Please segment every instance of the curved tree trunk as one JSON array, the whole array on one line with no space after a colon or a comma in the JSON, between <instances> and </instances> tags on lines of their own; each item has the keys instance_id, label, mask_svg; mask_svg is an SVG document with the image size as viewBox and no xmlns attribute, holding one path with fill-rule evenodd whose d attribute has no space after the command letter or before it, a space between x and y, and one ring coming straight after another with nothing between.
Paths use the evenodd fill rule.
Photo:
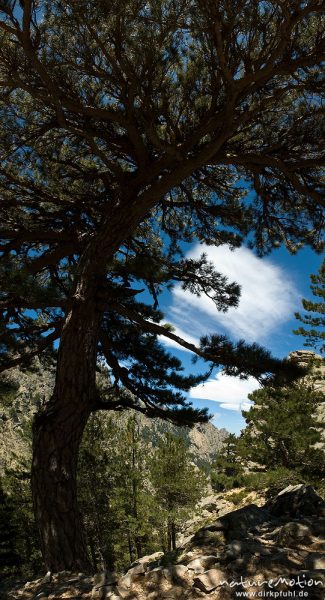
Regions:
<instances>
[{"instance_id":1,"label":"curved tree trunk","mask_svg":"<svg viewBox=\"0 0 325 600\"><path fill-rule=\"evenodd\" d=\"M94 400L95 386L96 351L99 317L94 303L81 302L68 315L61 340L54 393L44 411L35 417L33 428L33 445L32 484L34 508L39 531L43 556L47 570L54 572L65 570L89 570L91 566L87 551L83 530L77 503L77 486L76 481L79 444Z\"/></svg>"},{"instance_id":2,"label":"curved tree trunk","mask_svg":"<svg viewBox=\"0 0 325 600\"><path fill-rule=\"evenodd\" d=\"M96 304L96 295L107 270L108 261L114 254L123 240L131 234L155 200L150 195L139 202L131 202L127 196L122 207L118 202L116 209L108 215L96 237L92 239L80 259L75 286L70 298L70 305L61 334L55 386L53 397L43 411L34 420L33 435L32 489L35 515L39 530L43 557L47 569L54 572L62 570L91 570L91 564L88 557L84 535L77 502L77 487L76 480L78 453L81 437L94 403L96 389L95 380L98 333L101 313Z\"/></svg>"}]
</instances>

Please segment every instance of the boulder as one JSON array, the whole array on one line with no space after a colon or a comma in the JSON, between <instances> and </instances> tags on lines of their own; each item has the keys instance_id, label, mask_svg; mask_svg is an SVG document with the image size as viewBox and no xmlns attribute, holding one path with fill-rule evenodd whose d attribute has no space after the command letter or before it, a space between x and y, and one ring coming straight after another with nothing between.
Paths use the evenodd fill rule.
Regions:
<instances>
[{"instance_id":1,"label":"boulder","mask_svg":"<svg viewBox=\"0 0 325 600\"><path fill-rule=\"evenodd\" d=\"M215 547L219 545L224 544L226 540L225 535L226 527L226 523L222 522L220 518L218 520L211 524L205 526L201 528L196 532L191 541L191 545L196 546L211 546Z\"/></svg>"},{"instance_id":2,"label":"boulder","mask_svg":"<svg viewBox=\"0 0 325 600\"><path fill-rule=\"evenodd\" d=\"M125 586L123 583L121 583L117 586L116 591L116 592L119 596L121 598L129 600L130 594L130 587Z\"/></svg>"},{"instance_id":3,"label":"boulder","mask_svg":"<svg viewBox=\"0 0 325 600\"><path fill-rule=\"evenodd\" d=\"M180 564L176 564L178 565L173 565L166 568L165 568L163 572L166 579L172 582L178 583L183 580L186 579L186 575L188 572L188 567L184 565Z\"/></svg>"},{"instance_id":4,"label":"boulder","mask_svg":"<svg viewBox=\"0 0 325 600\"><path fill-rule=\"evenodd\" d=\"M203 591L203 592L208 593L214 590L223 584L223 582L227 581L227 578L224 572L218 569L210 569L203 574L198 576L194 578L194 585Z\"/></svg>"},{"instance_id":5,"label":"boulder","mask_svg":"<svg viewBox=\"0 0 325 600\"><path fill-rule=\"evenodd\" d=\"M315 491L313 487L302 484L291 485L284 489L276 496L268 501L266 505L267 508L273 516L289 516L295 518L314 515L325 516L325 502Z\"/></svg>"},{"instance_id":6,"label":"boulder","mask_svg":"<svg viewBox=\"0 0 325 600\"><path fill-rule=\"evenodd\" d=\"M236 510L221 517L227 524L226 537L228 542L247 538L248 530L264 522L268 517L268 512L264 509L259 507L254 504L251 504Z\"/></svg>"},{"instance_id":7,"label":"boulder","mask_svg":"<svg viewBox=\"0 0 325 600\"><path fill-rule=\"evenodd\" d=\"M187 564L187 568L190 570L194 571L195 574L199 574L203 573L208 569L215 565L218 560L217 556L213 555L207 555L205 556L203 555L191 561Z\"/></svg>"},{"instance_id":8,"label":"boulder","mask_svg":"<svg viewBox=\"0 0 325 600\"><path fill-rule=\"evenodd\" d=\"M150 555L146 555L138 559L131 564L130 567L131 568L135 567L141 564L145 565L149 565L150 563L154 563L158 561L163 555L163 552L159 551Z\"/></svg>"},{"instance_id":9,"label":"boulder","mask_svg":"<svg viewBox=\"0 0 325 600\"><path fill-rule=\"evenodd\" d=\"M120 579L120 583L124 586L128 588L132 585L132 583L144 577L148 569L147 570L148 565L145 563L140 563L135 566L129 569L125 575Z\"/></svg>"},{"instance_id":10,"label":"boulder","mask_svg":"<svg viewBox=\"0 0 325 600\"><path fill-rule=\"evenodd\" d=\"M294 547L298 544L304 543L307 544L311 542L312 534L310 528L306 525L297 521L289 521L277 530L276 534L274 538L276 542L290 547Z\"/></svg>"}]
</instances>

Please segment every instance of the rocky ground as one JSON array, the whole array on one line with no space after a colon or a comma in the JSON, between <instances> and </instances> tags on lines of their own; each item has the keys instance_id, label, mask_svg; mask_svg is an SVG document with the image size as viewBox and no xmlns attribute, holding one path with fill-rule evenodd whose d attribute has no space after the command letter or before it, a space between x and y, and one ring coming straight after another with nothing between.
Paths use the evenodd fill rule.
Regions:
<instances>
[{"instance_id":1,"label":"rocky ground","mask_svg":"<svg viewBox=\"0 0 325 600\"><path fill-rule=\"evenodd\" d=\"M141 558L123 574L110 572L98 573L93 577L65 572L47 575L39 580L15 586L1 592L0 598L8 600L59 600L63 599L116 600L196 600L203 598L210 600L232 600L236 598L307 598L311 600L324 600L325 568L325 503L310 486L297 485L289 487L262 506L251 504L227 513L227 500L224 505L212 506L213 499L207 499L202 511L219 513L213 521L198 529L194 534L186 535L177 553L170 557L159 553Z\"/></svg>"}]
</instances>

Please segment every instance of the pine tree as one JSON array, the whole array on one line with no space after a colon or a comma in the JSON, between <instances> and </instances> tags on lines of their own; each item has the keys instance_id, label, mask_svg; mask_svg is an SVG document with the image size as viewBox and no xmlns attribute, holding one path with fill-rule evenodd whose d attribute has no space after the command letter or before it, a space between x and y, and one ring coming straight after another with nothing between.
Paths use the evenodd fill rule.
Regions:
<instances>
[{"instance_id":1,"label":"pine tree","mask_svg":"<svg viewBox=\"0 0 325 600\"><path fill-rule=\"evenodd\" d=\"M152 497L149 482L149 464L151 449L149 444L144 441L140 435L139 426L136 415L134 413L127 421L126 425L120 432L119 438L115 447L115 463L118 467L115 472L115 480L116 484L114 496L115 500L114 505L118 515L119 529L119 537L124 539L128 549L128 559L130 563L146 554L150 554L159 548L155 544L154 525L158 508Z\"/></svg>"},{"instance_id":2,"label":"pine tree","mask_svg":"<svg viewBox=\"0 0 325 600\"><path fill-rule=\"evenodd\" d=\"M152 458L150 473L150 478L158 505L160 519L165 525L162 537L166 540L164 550L176 550L176 537L180 524L189 518L198 501L204 494L206 486L205 476L192 464L190 454L183 439L167 433L165 437L159 444Z\"/></svg>"},{"instance_id":3,"label":"pine tree","mask_svg":"<svg viewBox=\"0 0 325 600\"><path fill-rule=\"evenodd\" d=\"M34 422L33 495L46 569L88 569L89 563L76 500L77 450L91 412L132 407L147 414L186 423L207 418L204 413L192 410L183 395L198 379L182 377L180 364L161 348L156 338L163 335L207 360L210 366L223 365L230 374L261 376L284 366L256 345L235 344L218 334L209 336L197 347L178 337L163 321L157 306L160 292L177 282L195 294L207 294L221 311L238 303L239 287L214 270L205 257L193 261L182 256L182 242L200 241L209 244L239 246L247 236L261 255L284 241L293 252L306 241L319 250L323 217L321 204L323 152L320 102L323 35L319 14L323 8L320 0L297 3L234 0L121 2L41 0L23 2L20 9L11 1L0 3L0 159L1 342L0 353L2 370L28 360L60 343L53 397ZM103 399L96 389L96 360L103 354L118 386L130 391L134 396L107 394ZM152 304L139 301L142 288L152 293Z\"/></svg>"},{"instance_id":4,"label":"pine tree","mask_svg":"<svg viewBox=\"0 0 325 600\"><path fill-rule=\"evenodd\" d=\"M119 426L107 415L103 418L93 415L87 425L81 447L78 472L79 500L83 516L87 537L87 542L94 569L122 569L141 556L158 550L158 539L154 533L156 525L157 506L154 501L148 482L148 464L150 457L150 447L140 436L136 416L132 416Z\"/></svg>"},{"instance_id":5,"label":"pine tree","mask_svg":"<svg viewBox=\"0 0 325 600\"><path fill-rule=\"evenodd\" d=\"M116 440L115 428L111 419L100 419L95 415L89 419L83 438L81 446L78 467L78 496L87 538L87 543L92 563L94 569L111 570L115 567L114 537L117 526L116 515L111 509L112 498L115 488L115 480L114 475L116 467L112 455L112 448L105 443L106 437L114 447Z\"/></svg>"},{"instance_id":6,"label":"pine tree","mask_svg":"<svg viewBox=\"0 0 325 600\"><path fill-rule=\"evenodd\" d=\"M325 456L324 449L318 446L321 441L321 430L325 425L320 423L315 415L318 403L324 402L324 393L302 384L297 384L288 388L276 389L268 388L260 389L250 394L249 399L255 404L247 411L243 412L247 425L238 441L237 451L243 459L262 465L267 469L282 467L309 475L322 476L325 471Z\"/></svg>"},{"instance_id":7,"label":"pine tree","mask_svg":"<svg viewBox=\"0 0 325 600\"><path fill-rule=\"evenodd\" d=\"M313 301L305 299L302 300L303 309L308 312L302 315L299 312L295 313L295 317L304 324L308 326L308 328L300 327L292 332L298 335L303 335L306 339L304 345L308 347L312 347L319 350L321 352L325 352L325 266L325 260L324 260L317 274L310 275L311 283L310 289L311 288L313 295L317 297L317 301Z\"/></svg>"},{"instance_id":8,"label":"pine tree","mask_svg":"<svg viewBox=\"0 0 325 600\"><path fill-rule=\"evenodd\" d=\"M213 488L217 491L222 491L230 489L234 487L239 487L241 482L241 475L243 472L243 468L237 449L238 439L235 434L231 434L223 441L223 447L212 465L211 476L211 481Z\"/></svg>"}]
</instances>

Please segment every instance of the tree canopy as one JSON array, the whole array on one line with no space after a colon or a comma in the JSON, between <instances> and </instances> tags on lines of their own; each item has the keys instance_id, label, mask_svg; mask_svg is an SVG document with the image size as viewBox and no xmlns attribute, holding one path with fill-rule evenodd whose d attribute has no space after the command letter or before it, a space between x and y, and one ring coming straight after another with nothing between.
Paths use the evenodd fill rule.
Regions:
<instances>
[{"instance_id":1,"label":"tree canopy","mask_svg":"<svg viewBox=\"0 0 325 600\"><path fill-rule=\"evenodd\" d=\"M149 403L159 404L156 387L168 399L167 387L172 383L186 390L194 381L176 374L179 365L164 352L168 375L161 390L161 371L156 365L144 366L152 351L162 354L155 341L157 334L166 336L195 351L159 322L162 316L156 309L160 290L178 281L193 293L210 295L220 311L237 304L240 289L214 270L204 256L196 261L184 258L181 243L199 240L209 244L227 243L235 248L246 235L261 254L284 241L291 250L306 242L319 249L322 217L320 170L324 160L320 129L321 58L323 45L320 2L197 1L103 2L1 2L0 95L1 130L0 149L2 291L1 359L4 369L51 346L60 336L67 314L83 294L76 289L87 258L91 253L91 290L104 321L98 345L119 382ZM262 369L255 364L260 349L233 345L221 336L215 336L204 343L204 354L238 373L258 375ZM136 293L144 287L152 293L154 308L136 300ZM128 352L122 349L124 335L134 340ZM146 369L156 381L155 391L148 388ZM133 363L127 374L120 359ZM276 368L269 362L264 369Z\"/></svg>"}]
</instances>

